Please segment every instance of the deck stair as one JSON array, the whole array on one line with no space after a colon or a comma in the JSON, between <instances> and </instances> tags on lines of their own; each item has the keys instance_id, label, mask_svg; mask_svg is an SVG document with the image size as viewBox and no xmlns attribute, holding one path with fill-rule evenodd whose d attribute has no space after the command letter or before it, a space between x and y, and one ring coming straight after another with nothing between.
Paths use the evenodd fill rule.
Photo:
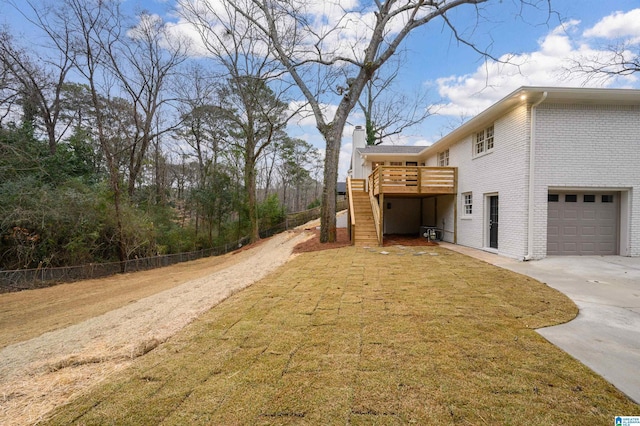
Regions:
<instances>
[{"instance_id":1,"label":"deck stair","mask_svg":"<svg viewBox=\"0 0 640 426\"><path fill-rule=\"evenodd\" d=\"M361 246L378 247L378 242L376 229L369 196L367 192L354 190L350 194L353 198L353 205L355 216L355 221L356 225L354 231L353 240L353 244L357 246Z\"/></svg>"}]
</instances>

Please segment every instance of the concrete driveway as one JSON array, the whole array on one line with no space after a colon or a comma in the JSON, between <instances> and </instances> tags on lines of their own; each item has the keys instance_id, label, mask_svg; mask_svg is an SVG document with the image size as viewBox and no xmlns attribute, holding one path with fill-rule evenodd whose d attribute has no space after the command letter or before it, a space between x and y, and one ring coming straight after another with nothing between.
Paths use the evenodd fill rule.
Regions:
<instances>
[{"instance_id":1,"label":"concrete driveway","mask_svg":"<svg viewBox=\"0 0 640 426\"><path fill-rule=\"evenodd\" d=\"M563 256L551 257L536 261L522 262L480 251L447 244L443 246L486 261L495 265L532 277L564 293L576 303L580 311L576 318L568 323L537 330L541 335L595 371L636 402L640 403L640 321L640 259L616 256Z\"/></svg>"}]
</instances>

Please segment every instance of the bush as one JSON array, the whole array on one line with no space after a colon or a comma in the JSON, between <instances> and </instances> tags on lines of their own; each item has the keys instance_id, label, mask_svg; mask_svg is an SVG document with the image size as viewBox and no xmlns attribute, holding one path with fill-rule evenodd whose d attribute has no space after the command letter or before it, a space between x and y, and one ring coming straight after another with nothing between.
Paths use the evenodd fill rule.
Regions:
<instances>
[{"instance_id":1,"label":"bush","mask_svg":"<svg viewBox=\"0 0 640 426\"><path fill-rule=\"evenodd\" d=\"M317 207L321 206L321 202L320 199L317 198L314 200L307 206L307 210L313 209Z\"/></svg>"},{"instance_id":2,"label":"bush","mask_svg":"<svg viewBox=\"0 0 640 426\"><path fill-rule=\"evenodd\" d=\"M284 222L286 216L284 207L281 203L277 194L270 194L263 202L258 205L258 215L260 222L259 230L266 230L283 222Z\"/></svg>"}]
</instances>

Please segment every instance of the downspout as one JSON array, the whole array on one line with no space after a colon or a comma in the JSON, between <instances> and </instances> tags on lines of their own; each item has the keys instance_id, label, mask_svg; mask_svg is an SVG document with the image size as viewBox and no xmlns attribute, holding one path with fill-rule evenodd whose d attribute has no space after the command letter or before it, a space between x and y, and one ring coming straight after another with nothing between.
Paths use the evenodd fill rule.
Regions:
<instances>
[{"instance_id":1,"label":"downspout","mask_svg":"<svg viewBox=\"0 0 640 426\"><path fill-rule=\"evenodd\" d=\"M535 172L535 154L536 140L535 135L536 113L536 109L541 103L545 101L548 95L548 91L544 91L541 98L531 106L530 135L529 187L528 202L528 234L527 243L528 241L527 254L523 260L526 261L531 260L533 256L534 230L534 214L535 202L534 198L535 192L535 180L534 176Z\"/></svg>"}]
</instances>

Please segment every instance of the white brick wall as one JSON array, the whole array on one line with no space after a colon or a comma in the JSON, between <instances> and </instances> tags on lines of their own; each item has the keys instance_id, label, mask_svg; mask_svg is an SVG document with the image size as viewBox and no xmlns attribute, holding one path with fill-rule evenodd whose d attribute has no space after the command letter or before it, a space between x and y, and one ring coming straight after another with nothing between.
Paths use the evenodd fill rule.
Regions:
<instances>
[{"instance_id":1,"label":"white brick wall","mask_svg":"<svg viewBox=\"0 0 640 426\"><path fill-rule=\"evenodd\" d=\"M458 244L478 248L488 247L488 224L486 195L496 193L499 197L499 222L498 251L502 254L514 257L524 257L527 249L527 232L528 150L527 146L528 122L525 105L513 110L494 122L494 140L495 146L493 152L480 157L473 158L473 135L469 135L463 140L450 147L450 165L458 168L458 194L457 201L458 215L457 228ZM470 218L465 217L461 194L466 192L473 192L473 213ZM445 217L451 229L453 224L453 217L451 213ZM436 158L432 157L427 161L429 165L434 164ZM492 124L488 123L484 128Z\"/></svg>"},{"instance_id":2,"label":"white brick wall","mask_svg":"<svg viewBox=\"0 0 640 426\"><path fill-rule=\"evenodd\" d=\"M622 234L628 234L628 252L623 254L640 257L640 203L634 201L633 193L637 194L640 189L640 106L572 105L543 104L538 107L535 132L537 141L536 150L535 226L534 257L543 257L546 253L546 231L547 195L549 187L562 188L587 188L621 190L629 191L630 199L629 229L621 229Z\"/></svg>"},{"instance_id":3,"label":"white brick wall","mask_svg":"<svg viewBox=\"0 0 640 426\"><path fill-rule=\"evenodd\" d=\"M537 107L535 127L536 147L533 254L534 259L546 256L547 232L547 196L549 188L596 189L620 191L623 199L621 229L623 246L620 254L640 257L640 202L634 203L640 190L640 106L575 105L544 103ZM529 160L530 106L520 105L493 122L495 146L493 152L473 159L473 133L449 147L450 166L458 167L458 196L438 196L438 226L442 227L444 221L445 241L454 242L454 210L457 205L457 244L483 249L488 246L487 194L499 195L499 254L523 259L528 250L529 188ZM465 217L461 193L473 192L473 213L470 218ZM437 166L437 152L426 159L426 166ZM486 123L479 131L493 123Z\"/></svg>"}]
</instances>

